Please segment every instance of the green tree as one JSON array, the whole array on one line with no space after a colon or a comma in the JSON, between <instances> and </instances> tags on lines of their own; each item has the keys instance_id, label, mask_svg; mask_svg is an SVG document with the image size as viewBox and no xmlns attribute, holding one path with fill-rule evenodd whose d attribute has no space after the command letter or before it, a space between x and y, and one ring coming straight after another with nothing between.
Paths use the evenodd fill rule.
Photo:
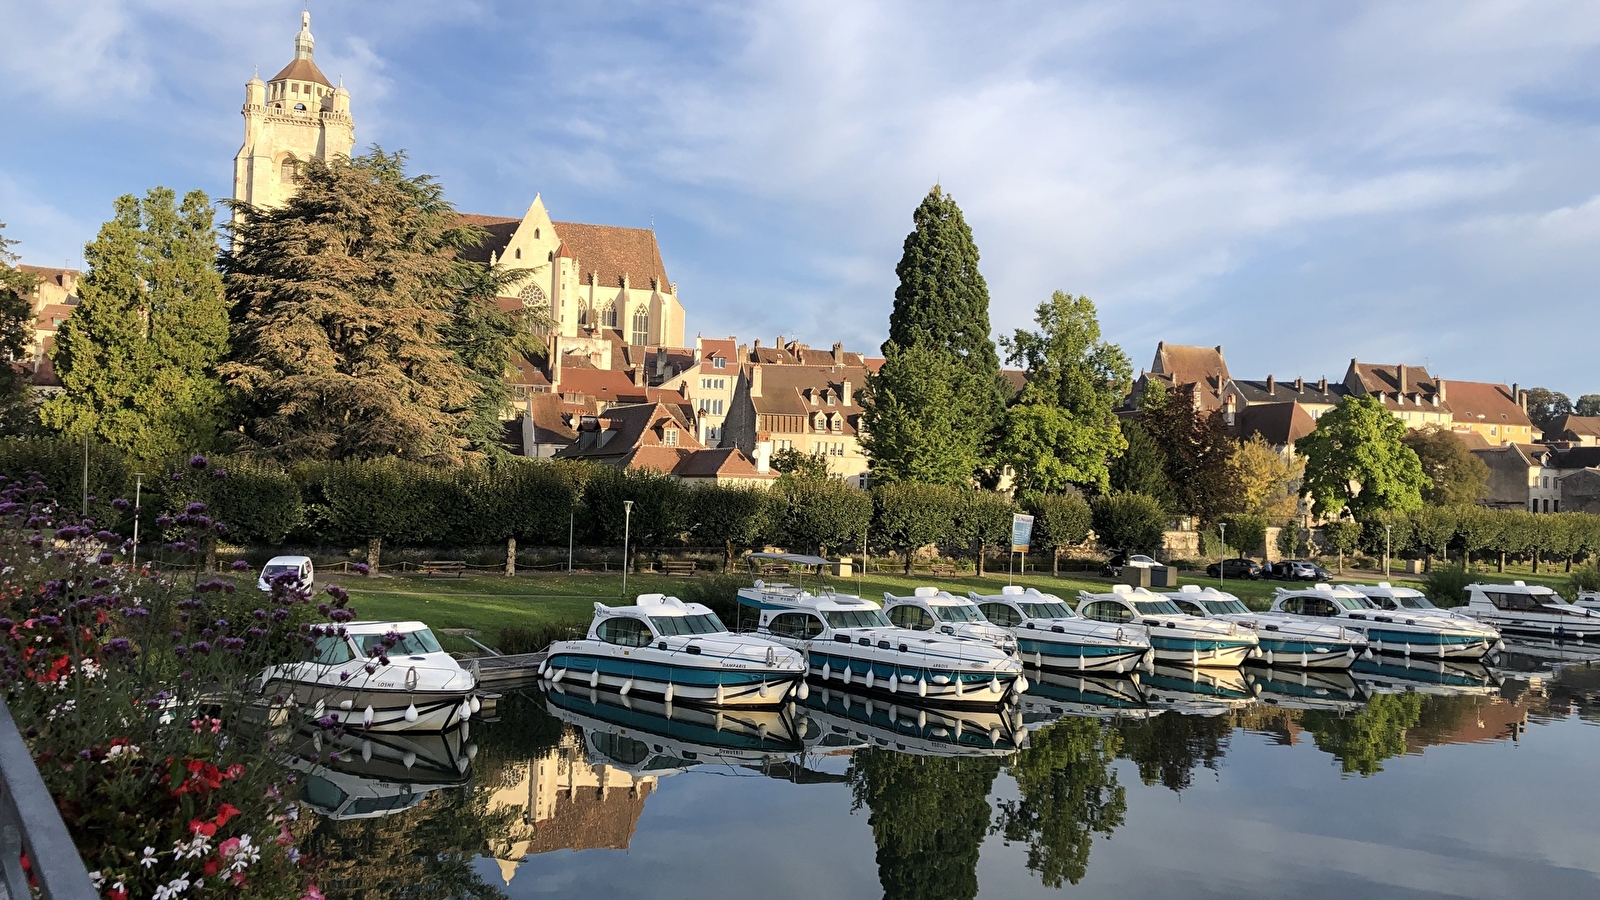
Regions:
<instances>
[{"instance_id":1,"label":"green tree","mask_svg":"<svg viewBox=\"0 0 1600 900\"><path fill-rule=\"evenodd\" d=\"M1021 498L1022 507L1035 517L1031 542L1033 551L1049 551L1052 561L1052 574L1059 575L1059 558L1061 549L1081 545L1087 538L1092 525L1092 512L1089 505L1078 492L1072 491L1060 493L1029 493Z\"/></svg>"},{"instance_id":2,"label":"green tree","mask_svg":"<svg viewBox=\"0 0 1600 900\"><path fill-rule=\"evenodd\" d=\"M473 389L459 433L470 453L496 459L512 457L503 445L504 421L512 405L511 389L506 379L514 357L537 358L545 352L543 337L555 326L546 307L535 306L502 311L495 298L506 295L527 270L483 266L463 261L454 266L446 286L453 295L451 317L441 330L443 343L453 351Z\"/></svg>"},{"instance_id":3,"label":"green tree","mask_svg":"<svg viewBox=\"0 0 1600 900\"><path fill-rule=\"evenodd\" d=\"M1238 476L1241 493L1240 503L1242 512L1263 518L1268 524L1281 525L1294 518L1298 504L1298 494L1304 471L1304 460L1299 456L1286 456L1269 445L1257 434L1241 443L1235 452L1233 464Z\"/></svg>"},{"instance_id":4,"label":"green tree","mask_svg":"<svg viewBox=\"0 0 1600 900\"><path fill-rule=\"evenodd\" d=\"M767 516L771 508L768 489L758 487L723 485L711 483L690 488L688 501L691 539L698 544L711 544L724 548L724 570L731 570L737 549L756 547L769 525Z\"/></svg>"},{"instance_id":5,"label":"green tree","mask_svg":"<svg viewBox=\"0 0 1600 900\"><path fill-rule=\"evenodd\" d=\"M838 478L815 478L786 473L777 480L771 496L770 525L777 543L792 550L825 554L862 541L872 517L873 505L871 497L867 492L847 485Z\"/></svg>"},{"instance_id":6,"label":"green tree","mask_svg":"<svg viewBox=\"0 0 1600 900\"><path fill-rule=\"evenodd\" d=\"M1423 700L1420 694L1377 694L1358 712L1353 714L1311 710L1302 715L1300 724L1311 733L1316 746L1338 760L1344 773L1370 776L1382 770L1382 761L1406 752L1406 732L1420 721Z\"/></svg>"},{"instance_id":7,"label":"green tree","mask_svg":"<svg viewBox=\"0 0 1600 900\"><path fill-rule=\"evenodd\" d=\"M910 481L955 485L967 484L981 464L982 444L992 420L974 398L980 386L949 352L921 343L904 348L892 342L884 345L885 361L878 373L868 377L868 390L862 400L865 431L860 440L870 456L872 479L877 482Z\"/></svg>"},{"instance_id":8,"label":"green tree","mask_svg":"<svg viewBox=\"0 0 1600 900\"><path fill-rule=\"evenodd\" d=\"M179 515L191 501L207 504L207 515L226 524L229 542L257 546L277 546L304 523L305 507L299 486L288 471L272 463L236 457L211 457L206 466L189 466L200 470L191 476L166 479L166 486L153 479L146 479L145 490L151 493L161 489L163 505L169 514Z\"/></svg>"},{"instance_id":9,"label":"green tree","mask_svg":"<svg viewBox=\"0 0 1600 900\"><path fill-rule=\"evenodd\" d=\"M1543 387L1534 387L1526 391L1526 397L1528 416L1534 426L1543 429L1560 416L1573 412L1571 401L1564 393L1553 391Z\"/></svg>"},{"instance_id":10,"label":"green tree","mask_svg":"<svg viewBox=\"0 0 1600 900\"><path fill-rule=\"evenodd\" d=\"M1344 559L1346 555L1354 553L1359 549L1362 531L1361 524L1350 520L1341 519L1327 522L1321 527L1324 550L1337 554L1339 575L1344 575Z\"/></svg>"},{"instance_id":11,"label":"green tree","mask_svg":"<svg viewBox=\"0 0 1600 900\"><path fill-rule=\"evenodd\" d=\"M1120 426L1126 445L1124 452L1110 463L1109 470L1110 487L1113 491L1144 494L1156 498L1167 511L1174 513L1178 511L1176 494L1167 474L1168 462L1165 452L1144 426L1136 418L1123 419Z\"/></svg>"},{"instance_id":12,"label":"green tree","mask_svg":"<svg viewBox=\"0 0 1600 900\"><path fill-rule=\"evenodd\" d=\"M1010 549L1013 520L1017 510L1011 498L999 492L984 490L969 490L956 507L952 530L954 538L973 548L976 573L981 577L985 570L985 552L990 549Z\"/></svg>"},{"instance_id":13,"label":"green tree","mask_svg":"<svg viewBox=\"0 0 1600 900\"><path fill-rule=\"evenodd\" d=\"M1049 888L1060 888L1065 883L1077 884L1086 874L1093 837L1097 833L1108 837L1125 822L1126 792L1111 765L1121 745L1120 735L1093 718L1066 717L1031 735L1030 748L1021 752L1007 768L1017 784L1018 799L1000 799L997 827L1007 841L1028 843L1027 866Z\"/></svg>"},{"instance_id":14,"label":"green tree","mask_svg":"<svg viewBox=\"0 0 1600 900\"><path fill-rule=\"evenodd\" d=\"M1573 411L1576 415L1586 417L1600 417L1600 394L1591 393L1580 396L1574 404Z\"/></svg>"},{"instance_id":15,"label":"green tree","mask_svg":"<svg viewBox=\"0 0 1600 900\"><path fill-rule=\"evenodd\" d=\"M794 474L798 476L810 478L823 478L830 475L826 457L816 454L808 454L793 448L786 448L773 454L771 461L771 468L781 474Z\"/></svg>"},{"instance_id":16,"label":"green tree","mask_svg":"<svg viewBox=\"0 0 1600 900\"><path fill-rule=\"evenodd\" d=\"M1419 431L1408 431L1402 442L1415 452L1431 484L1423 488L1423 500L1428 504L1447 505L1476 503L1488 494L1489 471L1487 465L1468 449L1464 441L1456 433L1435 426Z\"/></svg>"},{"instance_id":17,"label":"green tree","mask_svg":"<svg viewBox=\"0 0 1600 900\"><path fill-rule=\"evenodd\" d=\"M1168 479L1174 491L1178 511L1196 516L1204 523L1214 523L1223 514L1237 510L1241 494L1239 476L1234 466L1235 444L1221 415L1203 412L1195 401L1192 386L1187 386L1169 395L1148 396L1141 410L1141 423L1166 455Z\"/></svg>"},{"instance_id":18,"label":"green tree","mask_svg":"<svg viewBox=\"0 0 1600 900\"><path fill-rule=\"evenodd\" d=\"M1229 545L1237 548L1242 556L1249 557L1265 549L1267 526L1266 520L1259 516L1247 514L1233 514L1222 518L1227 525L1227 540Z\"/></svg>"},{"instance_id":19,"label":"green tree","mask_svg":"<svg viewBox=\"0 0 1600 900\"><path fill-rule=\"evenodd\" d=\"M44 404L40 414L46 425L72 437L89 434L148 462L215 446L224 430L224 395L214 370L228 348L228 319L215 262L217 249L213 207L203 191L190 191L179 204L171 189L150 189L143 201L128 194L117 199L114 216L84 250L89 269L79 284L80 305L58 330L50 358L65 390Z\"/></svg>"},{"instance_id":20,"label":"green tree","mask_svg":"<svg viewBox=\"0 0 1600 900\"><path fill-rule=\"evenodd\" d=\"M1109 487L1108 459L1118 456L1126 446L1114 410L1131 382L1131 365L1119 346L1102 341L1095 305L1089 298L1058 291L1036 308L1037 331L1018 330L1003 341L1010 363L1023 365L1029 377L1016 404L1007 415L996 458L1014 469L1019 487L1057 491L1069 484L1090 486L1102 492Z\"/></svg>"},{"instance_id":21,"label":"green tree","mask_svg":"<svg viewBox=\"0 0 1600 900\"><path fill-rule=\"evenodd\" d=\"M1095 500L1091 505L1094 532L1103 546L1129 552L1152 552L1162 544L1167 517L1165 512L1154 498L1138 494L1118 494L1106 495Z\"/></svg>"},{"instance_id":22,"label":"green tree","mask_svg":"<svg viewBox=\"0 0 1600 900\"><path fill-rule=\"evenodd\" d=\"M235 315L234 357L219 369L243 400L243 435L250 449L288 459L371 458L394 455L420 460L459 461L468 450L472 425L485 411L473 411L483 389L486 361L475 370L462 359L488 353L489 336L471 350L450 346L466 327L456 320L467 274L457 252L481 239L473 229L455 227L455 213L432 178L406 176L403 155L374 150L368 155L325 163L312 157L301 169L298 193L282 207L267 210L239 204L233 246L222 258L227 293ZM504 334L499 325L484 325L489 332Z\"/></svg>"},{"instance_id":23,"label":"green tree","mask_svg":"<svg viewBox=\"0 0 1600 900\"><path fill-rule=\"evenodd\" d=\"M651 470L622 469L606 466L597 468L584 483L582 519L588 522L590 539L602 546L622 547L625 537L629 544L626 565L631 568L634 553L640 548L658 549L679 538L688 528L689 497L686 485L672 476ZM632 501L631 516L626 504Z\"/></svg>"},{"instance_id":24,"label":"green tree","mask_svg":"<svg viewBox=\"0 0 1600 900\"><path fill-rule=\"evenodd\" d=\"M1455 510L1456 528L1456 538L1462 548L1465 563L1470 564L1474 553L1492 549L1497 543L1498 533L1503 526L1501 516L1495 511L1474 505L1460 506Z\"/></svg>"},{"instance_id":25,"label":"green tree","mask_svg":"<svg viewBox=\"0 0 1600 900\"><path fill-rule=\"evenodd\" d=\"M876 856L884 900L971 900L978 890L976 869L981 843L989 830L991 813L987 798L1001 763L996 759L971 759L908 755L871 748L853 755L849 775L854 808L868 807L869 821L877 848Z\"/></svg>"},{"instance_id":26,"label":"green tree","mask_svg":"<svg viewBox=\"0 0 1600 900\"><path fill-rule=\"evenodd\" d=\"M1407 428L1374 397L1347 397L1320 418L1316 430L1297 443L1297 450L1307 458L1302 493L1314 500L1314 512L1320 516L1334 516L1347 509L1358 520L1380 510L1411 510L1422 506L1422 491L1430 483L1415 452L1404 444Z\"/></svg>"},{"instance_id":27,"label":"green tree","mask_svg":"<svg viewBox=\"0 0 1600 900\"><path fill-rule=\"evenodd\" d=\"M1431 570L1433 558L1446 552L1458 529L1458 518L1454 509L1429 505L1409 512L1411 523L1411 544L1424 555L1425 569Z\"/></svg>"},{"instance_id":28,"label":"green tree","mask_svg":"<svg viewBox=\"0 0 1600 900\"><path fill-rule=\"evenodd\" d=\"M906 575L912 574L914 553L923 547L949 541L955 534L956 519L960 506L966 498L965 492L950 486L909 482L895 482L876 486L871 493L874 505L873 534L886 545L903 553Z\"/></svg>"},{"instance_id":29,"label":"green tree","mask_svg":"<svg viewBox=\"0 0 1600 900\"><path fill-rule=\"evenodd\" d=\"M0 222L0 360L21 360L27 357L32 343L34 315L31 296L39 281L36 277L15 267L18 257L8 249L18 242L3 237L5 224ZM13 365L0 365L0 435L11 436L31 434L36 430L36 416L25 374Z\"/></svg>"},{"instance_id":30,"label":"green tree","mask_svg":"<svg viewBox=\"0 0 1600 900\"><path fill-rule=\"evenodd\" d=\"M387 458L320 463L299 470L307 523L315 539L329 543L365 542L372 575L377 573L384 542L407 544L430 543L442 535L441 523L451 514L448 507L441 509L436 502L439 470L409 461Z\"/></svg>"}]
</instances>

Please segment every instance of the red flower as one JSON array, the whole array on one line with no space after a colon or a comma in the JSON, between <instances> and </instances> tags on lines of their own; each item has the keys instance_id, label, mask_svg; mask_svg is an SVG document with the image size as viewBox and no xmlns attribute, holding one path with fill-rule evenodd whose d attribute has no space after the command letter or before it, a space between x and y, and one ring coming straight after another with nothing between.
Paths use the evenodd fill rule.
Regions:
<instances>
[{"instance_id":1,"label":"red flower","mask_svg":"<svg viewBox=\"0 0 1600 900\"><path fill-rule=\"evenodd\" d=\"M128 900L129 894L125 888L113 888L106 893L107 900Z\"/></svg>"},{"instance_id":2,"label":"red flower","mask_svg":"<svg viewBox=\"0 0 1600 900\"><path fill-rule=\"evenodd\" d=\"M240 814L240 810L228 803L223 803L220 808L219 812L214 821L218 828L224 827L230 819Z\"/></svg>"},{"instance_id":3,"label":"red flower","mask_svg":"<svg viewBox=\"0 0 1600 900\"><path fill-rule=\"evenodd\" d=\"M219 862L214 856L206 860L202 867L204 876L211 876L217 873L220 866Z\"/></svg>"},{"instance_id":4,"label":"red flower","mask_svg":"<svg viewBox=\"0 0 1600 900\"><path fill-rule=\"evenodd\" d=\"M194 818L189 824L191 832L208 837L214 836L217 826L211 822L202 821Z\"/></svg>"}]
</instances>

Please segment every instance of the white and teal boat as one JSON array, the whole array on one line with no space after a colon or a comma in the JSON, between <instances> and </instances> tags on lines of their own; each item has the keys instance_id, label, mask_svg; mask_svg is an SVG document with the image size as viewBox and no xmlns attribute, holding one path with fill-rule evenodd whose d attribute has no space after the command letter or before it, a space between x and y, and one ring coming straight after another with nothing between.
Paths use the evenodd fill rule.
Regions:
<instances>
[{"instance_id":1,"label":"white and teal boat","mask_svg":"<svg viewBox=\"0 0 1600 900\"><path fill-rule=\"evenodd\" d=\"M1288 615L1254 612L1234 595L1214 588L1190 584L1164 595L1190 615L1233 622L1253 631L1257 636L1259 653L1252 661L1270 666L1329 669L1349 669L1361 654L1370 655L1367 638L1362 632L1334 623L1312 621Z\"/></svg>"},{"instance_id":2,"label":"white and teal boat","mask_svg":"<svg viewBox=\"0 0 1600 900\"><path fill-rule=\"evenodd\" d=\"M1021 662L1014 655L988 641L932 631L912 630L893 626L876 603L857 596L824 591L817 594L786 584L758 582L738 592L738 603L757 612L757 635L805 653L810 679L817 684L930 705L991 706L1013 700L1028 689Z\"/></svg>"},{"instance_id":3,"label":"white and teal boat","mask_svg":"<svg viewBox=\"0 0 1600 900\"><path fill-rule=\"evenodd\" d=\"M1334 712L1342 714L1359 712L1367 700L1356 681L1348 671L1304 668L1294 670L1253 668L1245 672L1246 679L1251 683L1260 703L1285 709Z\"/></svg>"},{"instance_id":4,"label":"white and teal boat","mask_svg":"<svg viewBox=\"0 0 1600 900\"><path fill-rule=\"evenodd\" d=\"M1078 614L1091 620L1115 625L1142 628L1148 637L1156 662L1195 667L1237 667L1258 653L1258 640L1254 632L1233 622L1191 617L1168 598L1142 588L1116 584L1111 593L1092 593L1080 590Z\"/></svg>"},{"instance_id":5,"label":"white and teal boat","mask_svg":"<svg viewBox=\"0 0 1600 900\"><path fill-rule=\"evenodd\" d=\"M972 592L968 596L988 622L1007 629L1014 635L1018 652L1024 663L1044 671L1126 674L1154 664L1149 640L1143 629L1092 621L1077 614L1062 598L1030 588L1007 586L998 594L982 595Z\"/></svg>"},{"instance_id":6,"label":"white and teal boat","mask_svg":"<svg viewBox=\"0 0 1600 900\"><path fill-rule=\"evenodd\" d=\"M1499 632L1488 625L1459 616L1426 614L1400 610L1390 611L1380 608L1359 591L1343 586L1318 584L1311 588L1295 589L1278 588L1274 598L1271 612L1336 623L1364 633L1372 650L1378 653L1475 661L1505 648Z\"/></svg>"},{"instance_id":7,"label":"white and teal boat","mask_svg":"<svg viewBox=\"0 0 1600 900\"><path fill-rule=\"evenodd\" d=\"M988 621L976 603L965 597L960 597L934 587L916 587L911 596L898 596L885 591L883 612L893 625L915 631L936 631L943 635L986 642L1007 653L1015 653L1018 641L1009 630Z\"/></svg>"},{"instance_id":8,"label":"white and teal boat","mask_svg":"<svg viewBox=\"0 0 1600 900\"><path fill-rule=\"evenodd\" d=\"M805 670L804 655L762 636L730 633L710 608L659 594L643 594L633 606L611 607L596 603L594 617L584 640L552 642L539 674L551 685L616 691L620 696L642 696L673 702L723 707L777 706L803 693Z\"/></svg>"}]
</instances>

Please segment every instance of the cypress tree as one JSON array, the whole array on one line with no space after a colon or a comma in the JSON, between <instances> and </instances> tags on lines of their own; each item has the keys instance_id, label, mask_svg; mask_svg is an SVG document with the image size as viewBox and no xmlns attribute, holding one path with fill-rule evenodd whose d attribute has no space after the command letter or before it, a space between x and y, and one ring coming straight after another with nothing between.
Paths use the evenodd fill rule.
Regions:
<instances>
[{"instance_id":1,"label":"cypress tree","mask_svg":"<svg viewBox=\"0 0 1600 900\"><path fill-rule=\"evenodd\" d=\"M902 258L895 271L900 280L890 320L889 342L903 348L922 343L948 351L971 373L981 377L986 385L998 380L999 358L990 332L988 288L979 270L979 254L968 225L955 201L936 184L913 213L914 228L904 241Z\"/></svg>"},{"instance_id":2,"label":"cypress tree","mask_svg":"<svg viewBox=\"0 0 1600 900\"><path fill-rule=\"evenodd\" d=\"M220 277L215 267L217 249L213 207L204 192L190 191L179 206L173 191L160 187L150 190L142 201L128 194L115 201L115 214L84 251L89 270L79 284L80 305L59 329L51 357L65 392L46 403L41 412L45 424L74 437L89 433L137 458L151 460L215 446L224 422L224 393L214 369L227 350L228 324Z\"/></svg>"},{"instance_id":3,"label":"cypress tree","mask_svg":"<svg viewBox=\"0 0 1600 900\"><path fill-rule=\"evenodd\" d=\"M8 249L17 242L4 238L4 223L0 223L0 356L9 360L20 360L26 356L33 337L32 323L34 319L31 294L37 283L36 277L14 267L17 257ZM30 415L32 408L25 376L13 366L3 364L0 368L0 434L15 435L30 432L30 424L37 425L36 417Z\"/></svg>"}]
</instances>

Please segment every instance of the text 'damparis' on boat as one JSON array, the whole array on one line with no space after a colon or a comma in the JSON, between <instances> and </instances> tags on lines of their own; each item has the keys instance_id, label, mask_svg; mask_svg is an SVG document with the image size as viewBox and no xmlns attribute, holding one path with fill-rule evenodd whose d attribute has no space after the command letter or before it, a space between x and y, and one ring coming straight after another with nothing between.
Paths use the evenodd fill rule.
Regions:
<instances>
[{"instance_id":1,"label":"text 'damparis' on boat","mask_svg":"<svg viewBox=\"0 0 1600 900\"><path fill-rule=\"evenodd\" d=\"M1149 639L1156 661L1186 666L1215 667L1237 667L1258 652L1258 640L1254 632L1233 622L1197 618L1186 614L1168 598L1143 588L1115 585L1111 593L1079 592L1078 614L1094 621L1142 628Z\"/></svg>"},{"instance_id":2,"label":"text 'damparis' on boat","mask_svg":"<svg viewBox=\"0 0 1600 900\"><path fill-rule=\"evenodd\" d=\"M916 631L892 625L875 602L856 596L826 591L816 594L792 585L757 580L754 586L738 591L738 603L756 612L758 633L805 653L811 679L822 684L893 697L915 698L930 705L997 705L1015 697L1029 688L1017 655L984 640L964 638L935 631Z\"/></svg>"},{"instance_id":3,"label":"text 'damparis' on boat","mask_svg":"<svg viewBox=\"0 0 1600 900\"><path fill-rule=\"evenodd\" d=\"M1153 664L1150 642L1143 628L1092 621L1078 614L1060 598L1031 587L1007 586L1000 593L983 595L973 592L968 595L985 619L994 625L1006 628L1015 636L1018 652L1024 663L1046 671L1105 673L1125 674Z\"/></svg>"},{"instance_id":4,"label":"text 'damparis' on boat","mask_svg":"<svg viewBox=\"0 0 1600 900\"><path fill-rule=\"evenodd\" d=\"M1339 623L1364 633L1373 651L1405 656L1420 655L1443 659L1478 660L1505 649L1499 632L1491 626L1459 616L1426 614L1407 611L1388 611L1380 608L1359 591L1346 587L1318 583L1312 588L1276 590L1272 612Z\"/></svg>"},{"instance_id":5,"label":"text 'damparis' on boat","mask_svg":"<svg viewBox=\"0 0 1600 900\"><path fill-rule=\"evenodd\" d=\"M1234 595L1212 588L1189 584L1179 591L1162 594L1186 613L1198 617L1232 622L1249 629L1257 635L1259 652L1252 661L1269 666L1348 669L1361 654L1370 654L1367 637L1361 632L1338 623L1314 621L1279 613L1262 613L1252 611Z\"/></svg>"},{"instance_id":6,"label":"text 'damparis' on boat","mask_svg":"<svg viewBox=\"0 0 1600 900\"><path fill-rule=\"evenodd\" d=\"M578 686L615 691L622 697L643 696L674 702L719 706L778 706L804 685L805 665L803 654L759 635L731 633L708 607L657 593L639 595L634 605L611 607L598 603L585 639L552 642L539 673L552 685Z\"/></svg>"},{"instance_id":7,"label":"text 'damparis' on boat","mask_svg":"<svg viewBox=\"0 0 1600 900\"><path fill-rule=\"evenodd\" d=\"M475 676L441 648L433 633L420 621L397 622L355 622L338 628L326 625L300 663L270 667L261 675L261 692L271 703L288 705L310 712L313 718L332 717L344 726L377 731L445 731L467 720L480 707Z\"/></svg>"}]
</instances>

